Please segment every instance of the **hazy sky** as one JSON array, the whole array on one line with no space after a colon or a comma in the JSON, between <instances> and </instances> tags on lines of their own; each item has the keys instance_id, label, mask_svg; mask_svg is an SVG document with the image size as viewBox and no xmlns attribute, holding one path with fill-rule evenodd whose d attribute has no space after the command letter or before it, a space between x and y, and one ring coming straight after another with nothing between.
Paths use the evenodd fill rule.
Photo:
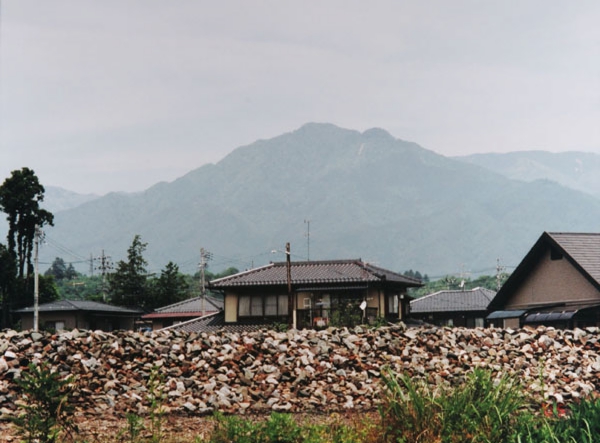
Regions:
<instances>
[{"instance_id":1,"label":"hazy sky","mask_svg":"<svg viewBox=\"0 0 600 443\"><path fill-rule=\"evenodd\" d=\"M160 181L170 181L206 163L216 163L235 148L297 129L307 122L327 122L358 131L379 126L398 138L412 141L444 155L538 149L553 151L578 150L600 152L600 2L596 0L559 1L545 0L334 1L70 0L0 0L0 181L25 165L35 170L42 183L81 192L138 191Z\"/></svg>"}]
</instances>

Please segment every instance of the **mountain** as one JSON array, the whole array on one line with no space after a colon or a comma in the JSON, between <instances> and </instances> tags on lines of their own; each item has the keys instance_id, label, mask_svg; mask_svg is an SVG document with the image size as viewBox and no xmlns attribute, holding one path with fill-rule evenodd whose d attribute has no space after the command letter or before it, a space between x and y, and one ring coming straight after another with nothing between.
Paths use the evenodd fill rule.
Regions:
<instances>
[{"instance_id":1,"label":"mountain","mask_svg":"<svg viewBox=\"0 0 600 443\"><path fill-rule=\"evenodd\" d=\"M58 187L50 186L45 186L44 201L42 206L49 211L53 213L73 208L89 201L91 201L99 197L97 194L81 194Z\"/></svg>"},{"instance_id":2,"label":"mountain","mask_svg":"<svg viewBox=\"0 0 600 443\"><path fill-rule=\"evenodd\" d=\"M84 203L98 198L98 195L92 194L81 194L67 190L63 188L51 186L44 186L44 200L41 205L45 209L53 213L73 208L78 206ZM8 231L8 223L4 214L0 214L0 242L5 243L6 235Z\"/></svg>"},{"instance_id":3,"label":"mountain","mask_svg":"<svg viewBox=\"0 0 600 443\"><path fill-rule=\"evenodd\" d=\"M600 197L600 155L594 153L578 152L570 152L554 153L542 151L521 151L500 154L496 153L476 154L454 158L484 167L512 179L531 182L540 179L546 179L555 181L564 186Z\"/></svg>"},{"instance_id":4,"label":"mountain","mask_svg":"<svg viewBox=\"0 0 600 443\"><path fill-rule=\"evenodd\" d=\"M151 272L159 272L169 260L178 263L182 272L196 272L202 246L214 254L209 268L216 271L232 266L243 269L285 259L282 253L271 254L272 249L282 251L286 242L291 242L292 259L320 259L357 258L397 271L416 270L432 277L461 272L494 274L497 258L505 265L515 266L543 231L595 231L600 214L600 200L546 180L528 183L510 179L479 166L439 155L414 143L396 139L382 129L371 129L362 133L326 124L312 123L286 134L236 149L218 163L205 165L170 183L160 183L139 194L109 194L73 208L55 213L55 226L45 229L50 242L85 257L105 251L115 261L124 259L135 234L149 244L145 254ZM59 254L67 261L72 260L46 247L46 261Z\"/></svg>"}]
</instances>

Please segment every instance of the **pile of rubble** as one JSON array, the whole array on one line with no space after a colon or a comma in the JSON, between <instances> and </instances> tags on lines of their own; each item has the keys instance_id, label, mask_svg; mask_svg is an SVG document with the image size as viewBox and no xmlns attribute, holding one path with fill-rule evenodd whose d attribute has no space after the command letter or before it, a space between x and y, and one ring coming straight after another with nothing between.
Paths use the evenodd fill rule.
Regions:
<instances>
[{"instance_id":1,"label":"pile of rubble","mask_svg":"<svg viewBox=\"0 0 600 443\"><path fill-rule=\"evenodd\" d=\"M164 396L163 404L168 413L205 414L216 410L238 414L267 411L309 412L314 411L372 410L381 397L383 368L436 384L461 382L470 369L477 367L487 368L499 374L515 374L530 393L565 401L584 396L600 388L600 345L598 328L569 331L547 328L510 330L421 327L408 329L401 324L377 329L337 329L278 332L265 330L251 333L112 332L74 330L57 334L7 331L0 332L0 417L16 413L20 399L14 380L33 363L45 362L63 375L73 375L75 388L72 400L81 413L94 415L131 412L142 414L148 411L150 397ZM159 378L159 388L152 388L149 380Z\"/></svg>"}]
</instances>

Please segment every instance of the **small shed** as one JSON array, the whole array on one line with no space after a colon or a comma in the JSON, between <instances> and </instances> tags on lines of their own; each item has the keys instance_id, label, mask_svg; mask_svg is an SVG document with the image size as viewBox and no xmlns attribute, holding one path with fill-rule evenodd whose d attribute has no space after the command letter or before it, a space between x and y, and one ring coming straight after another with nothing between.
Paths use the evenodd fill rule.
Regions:
<instances>
[{"instance_id":1,"label":"small shed","mask_svg":"<svg viewBox=\"0 0 600 443\"><path fill-rule=\"evenodd\" d=\"M80 300L60 300L47 303L40 304L38 308L39 318L39 328L44 329L62 330L67 329L81 329L111 331L116 330L132 330L136 321L142 314L142 310L120 307L94 301ZM21 316L21 329L33 329L34 306L13 311Z\"/></svg>"}]
</instances>

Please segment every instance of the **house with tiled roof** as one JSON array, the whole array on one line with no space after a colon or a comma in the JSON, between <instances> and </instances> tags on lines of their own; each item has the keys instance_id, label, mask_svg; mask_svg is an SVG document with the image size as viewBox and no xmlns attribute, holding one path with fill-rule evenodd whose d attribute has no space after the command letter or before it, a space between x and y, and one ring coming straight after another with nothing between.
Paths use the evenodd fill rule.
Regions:
<instances>
[{"instance_id":1,"label":"house with tiled roof","mask_svg":"<svg viewBox=\"0 0 600 443\"><path fill-rule=\"evenodd\" d=\"M141 310L120 307L98 302L85 300L59 300L38 305L39 328L52 330L75 329L102 330L106 331L119 330L132 330L136 321L142 314ZM21 316L21 329L33 329L34 306L13 311Z\"/></svg>"},{"instance_id":2,"label":"house with tiled roof","mask_svg":"<svg viewBox=\"0 0 600 443\"><path fill-rule=\"evenodd\" d=\"M407 288L422 286L420 281L370 264L358 259L351 260L299 261L278 262L211 281L207 284L210 290L222 292L224 299L224 325L253 327L286 324L299 329L303 328L324 327L331 325L351 325L376 321L379 317L393 322L407 318L410 298L407 294Z\"/></svg>"},{"instance_id":3,"label":"house with tiled roof","mask_svg":"<svg viewBox=\"0 0 600 443\"><path fill-rule=\"evenodd\" d=\"M580 233L544 232L497 293L489 307L491 312L487 318L490 325L500 327L536 326L541 324L562 328L570 328L592 326L600 326L600 233Z\"/></svg>"},{"instance_id":4,"label":"house with tiled roof","mask_svg":"<svg viewBox=\"0 0 600 443\"><path fill-rule=\"evenodd\" d=\"M481 327L485 327L485 319L489 313L488 307L496 292L482 287L478 287L470 290L465 289L457 290L444 290L423 296L423 297L410 301L411 317L421 320L428 323L440 326Z\"/></svg>"},{"instance_id":5,"label":"house with tiled roof","mask_svg":"<svg viewBox=\"0 0 600 443\"><path fill-rule=\"evenodd\" d=\"M223 300L207 294L206 296L200 296L178 302L155 310L151 313L142 316L143 321L151 322L153 330L158 330L194 319L221 312L223 311Z\"/></svg>"}]
</instances>

